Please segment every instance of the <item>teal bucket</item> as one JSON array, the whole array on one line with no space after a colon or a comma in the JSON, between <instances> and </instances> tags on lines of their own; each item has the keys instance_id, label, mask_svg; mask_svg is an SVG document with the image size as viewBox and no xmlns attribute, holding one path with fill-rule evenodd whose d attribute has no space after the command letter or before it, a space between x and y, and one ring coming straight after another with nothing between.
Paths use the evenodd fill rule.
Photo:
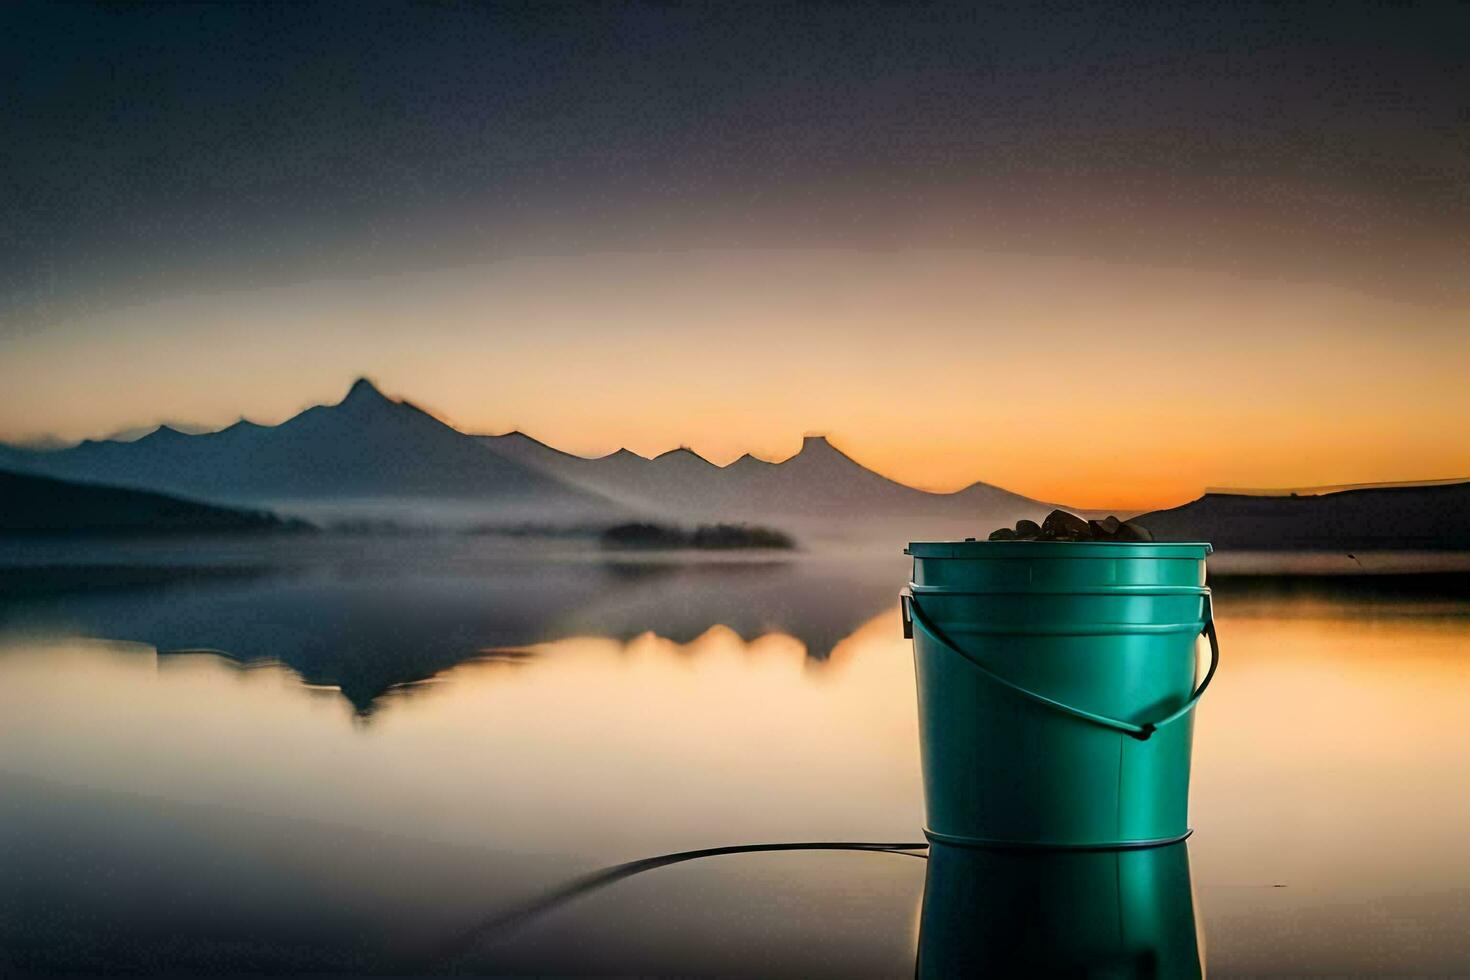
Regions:
<instances>
[{"instance_id":1,"label":"teal bucket","mask_svg":"<svg viewBox=\"0 0 1470 980\"><path fill-rule=\"evenodd\" d=\"M1161 847L1104 851L979 849L935 843L930 850L921 916L915 975L920 980L960 977L1051 977L1162 978L1198 980L1204 973L1200 933L1191 884L1187 841Z\"/></svg>"},{"instance_id":2,"label":"teal bucket","mask_svg":"<svg viewBox=\"0 0 1470 980\"><path fill-rule=\"evenodd\" d=\"M1220 658L1205 570L1208 543L1004 542L911 543L913 578L901 598L905 633L914 640L928 837L956 845L1103 848L1154 846L1186 838L1193 710L1214 675ZM1204 634L1212 656L1202 679L1197 679L1197 639Z\"/></svg>"}]
</instances>

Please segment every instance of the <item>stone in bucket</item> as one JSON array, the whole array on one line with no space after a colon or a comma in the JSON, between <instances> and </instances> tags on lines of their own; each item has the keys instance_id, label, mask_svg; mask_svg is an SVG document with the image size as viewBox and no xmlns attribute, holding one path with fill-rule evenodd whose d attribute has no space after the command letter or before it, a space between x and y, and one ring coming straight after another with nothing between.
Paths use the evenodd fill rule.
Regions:
<instances>
[{"instance_id":1,"label":"stone in bucket","mask_svg":"<svg viewBox=\"0 0 1470 980\"><path fill-rule=\"evenodd\" d=\"M1101 520L1087 520L1069 512L1058 509L1051 512L1040 526L1031 520L1019 520L1014 528L1000 528L990 533L987 539L993 541L1018 540L1061 541L1145 542L1152 540L1152 535L1146 528L1131 521L1121 521L1114 515Z\"/></svg>"}]
</instances>

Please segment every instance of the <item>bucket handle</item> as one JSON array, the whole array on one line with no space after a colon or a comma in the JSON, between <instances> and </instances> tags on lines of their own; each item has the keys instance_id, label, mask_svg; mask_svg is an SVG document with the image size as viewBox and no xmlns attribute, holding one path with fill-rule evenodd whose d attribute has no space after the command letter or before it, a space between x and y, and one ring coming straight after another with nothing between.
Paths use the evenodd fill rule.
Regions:
<instances>
[{"instance_id":1,"label":"bucket handle","mask_svg":"<svg viewBox=\"0 0 1470 980\"><path fill-rule=\"evenodd\" d=\"M1067 715L1104 727L1113 729L1144 742L1158 729L1179 719L1192 710L1211 682L1219 665L1219 645L1214 622L1211 594L1203 592L1205 620L1202 632L1208 639L1211 652L1211 661L1205 677L1184 704L1162 719L1140 725L1098 714L1060 702L1004 678L953 642L920 608L911 590L905 587L900 594L904 633L905 638L912 638L915 625L933 641L965 659L985 677L1033 701Z\"/></svg>"}]
</instances>

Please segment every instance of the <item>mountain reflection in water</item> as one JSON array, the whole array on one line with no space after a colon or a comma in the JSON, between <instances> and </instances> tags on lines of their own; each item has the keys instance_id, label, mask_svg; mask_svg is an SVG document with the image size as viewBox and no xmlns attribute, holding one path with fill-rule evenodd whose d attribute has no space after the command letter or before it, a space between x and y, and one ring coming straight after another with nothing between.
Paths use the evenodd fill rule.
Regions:
<instances>
[{"instance_id":1,"label":"mountain reflection in water","mask_svg":"<svg viewBox=\"0 0 1470 980\"><path fill-rule=\"evenodd\" d=\"M422 682L469 660L531 658L555 641L592 635L626 642L647 634L685 646L718 626L748 641L776 633L793 638L816 665L828 660L840 642L893 602L903 566L879 561L840 566L828 562L751 560L678 562L654 560L499 563L466 575L421 568L393 571L336 566L295 569L249 568L193 570L145 567L50 569L0 601L0 629L87 636L148 644L162 654L214 653L244 665L280 663L312 686L338 688L360 716L369 716L389 691Z\"/></svg>"}]
</instances>

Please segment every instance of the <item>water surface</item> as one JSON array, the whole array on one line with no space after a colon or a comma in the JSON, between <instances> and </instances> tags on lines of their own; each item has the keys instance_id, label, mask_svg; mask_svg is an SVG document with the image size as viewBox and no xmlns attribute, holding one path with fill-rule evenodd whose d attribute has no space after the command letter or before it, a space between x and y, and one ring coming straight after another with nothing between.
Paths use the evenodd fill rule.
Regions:
<instances>
[{"instance_id":1,"label":"water surface","mask_svg":"<svg viewBox=\"0 0 1470 980\"><path fill-rule=\"evenodd\" d=\"M208 571L133 556L105 575L53 569L11 578L0 611L0 960L14 970L678 972L807 976L913 975L926 862L886 853L804 852L731 855L671 865L577 896L507 930L484 926L582 873L650 855L746 842L922 839L912 664L894 599L907 571L901 560L802 557L695 561L514 556L358 561L347 555L310 563L215 562ZM1225 662L1199 713L1185 905L1192 904L1211 974L1461 973L1470 968L1470 738L1470 601L1461 579L1218 579L1215 584Z\"/></svg>"}]
</instances>

